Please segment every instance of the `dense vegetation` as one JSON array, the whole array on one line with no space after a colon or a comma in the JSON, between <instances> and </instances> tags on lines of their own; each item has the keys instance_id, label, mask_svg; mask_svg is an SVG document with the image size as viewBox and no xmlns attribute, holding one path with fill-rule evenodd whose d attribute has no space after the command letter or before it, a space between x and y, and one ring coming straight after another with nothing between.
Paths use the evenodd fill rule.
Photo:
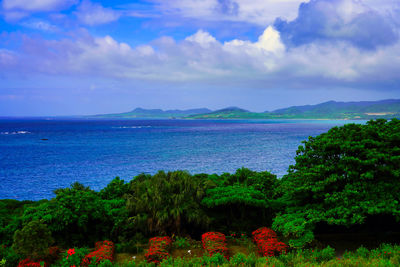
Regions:
<instances>
[{"instance_id":1,"label":"dense vegetation","mask_svg":"<svg viewBox=\"0 0 400 267\"><path fill-rule=\"evenodd\" d=\"M147 243L148 238L159 235L170 236L177 242L186 236L198 240L203 233L211 231L221 232L228 236L240 232L245 236L262 226L272 227L289 246L292 251L275 259L275 266L285 265L288 261L295 261L299 254L307 252L298 249L319 246L318 235L325 233L374 231L380 234L397 234L400 218L400 121L395 119L390 121L383 120L369 121L366 125L352 124L333 128L328 132L316 137L311 137L298 148L295 165L290 166L288 174L281 179L268 172L255 172L242 167L233 174L200 174L192 175L185 171L159 172L154 175L142 174L127 182L116 177L107 187L97 192L76 182L69 188L56 190L54 199L37 201L0 200L0 258L5 260L5 266L16 266L22 258L43 259L48 256L48 247L56 245L66 250L75 247L74 255L87 255L87 251L81 252L78 247L92 247L95 242L103 240L112 240L117 252L139 252L143 250L141 244ZM388 260L398 261L400 251L391 247L395 250ZM368 255L363 255L360 260L367 260ZM64 259L66 266L74 265ZM200 262L205 259L194 259L190 260ZM243 256L243 261L248 261L248 256ZM222 256L220 265L226 261ZM327 261L334 260L332 255Z\"/></svg>"}]
</instances>

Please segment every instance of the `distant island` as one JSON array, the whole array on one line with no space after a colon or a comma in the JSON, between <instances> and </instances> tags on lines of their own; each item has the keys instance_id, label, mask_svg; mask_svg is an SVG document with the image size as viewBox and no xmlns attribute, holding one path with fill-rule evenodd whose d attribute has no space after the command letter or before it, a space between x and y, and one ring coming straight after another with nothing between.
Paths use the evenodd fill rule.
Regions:
<instances>
[{"instance_id":1,"label":"distant island","mask_svg":"<svg viewBox=\"0 0 400 267\"><path fill-rule=\"evenodd\" d=\"M400 100L394 99L387 99L389 100L373 101L347 102L342 102L330 101L315 105L294 106L272 111L267 111L258 113L249 111L238 107L229 107L222 109L213 111L206 108L183 110L173 110L149 109L137 108L129 112L113 114L105 114L90 116L92 118L121 118L125 119L132 118L138 118L157 119L161 118L168 119L320 119L365 120L381 118L387 119L400 117Z\"/></svg>"}]
</instances>

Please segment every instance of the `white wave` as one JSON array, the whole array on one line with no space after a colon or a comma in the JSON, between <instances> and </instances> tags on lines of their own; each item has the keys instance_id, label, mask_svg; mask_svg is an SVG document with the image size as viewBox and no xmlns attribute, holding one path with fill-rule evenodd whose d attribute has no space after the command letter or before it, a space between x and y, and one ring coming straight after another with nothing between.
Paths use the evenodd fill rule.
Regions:
<instances>
[{"instance_id":1,"label":"white wave","mask_svg":"<svg viewBox=\"0 0 400 267\"><path fill-rule=\"evenodd\" d=\"M24 134L28 134L32 132L26 131L9 131L11 132L5 131L7 132L1 132L0 134L5 135L9 135Z\"/></svg>"},{"instance_id":2,"label":"white wave","mask_svg":"<svg viewBox=\"0 0 400 267\"><path fill-rule=\"evenodd\" d=\"M149 128L153 126L121 126L119 127L113 127L111 128L122 129L130 129L145 128Z\"/></svg>"}]
</instances>

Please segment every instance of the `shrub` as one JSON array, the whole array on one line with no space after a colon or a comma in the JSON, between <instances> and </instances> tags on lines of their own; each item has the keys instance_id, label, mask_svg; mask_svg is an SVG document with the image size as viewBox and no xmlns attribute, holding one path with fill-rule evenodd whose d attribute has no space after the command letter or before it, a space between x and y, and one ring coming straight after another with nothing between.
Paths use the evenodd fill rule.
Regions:
<instances>
[{"instance_id":1,"label":"shrub","mask_svg":"<svg viewBox=\"0 0 400 267\"><path fill-rule=\"evenodd\" d=\"M18 267L44 267L48 265L43 261L34 261L28 258L23 260L18 263Z\"/></svg>"},{"instance_id":2,"label":"shrub","mask_svg":"<svg viewBox=\"0 0 400 267\"><path fill-rule=\"evenodd\" d=\"M228 249L226 243L226 238L224 234L217 232L209 232L202 235L202 241L203 249L205 249L209 256L213 256L214 254L218 253L222 255L226 258L229 259L228 253Z\"/></svg>"},{"instance_id":3,"label":"shrub","mask_svg":"<svg viewBox=\"0 0 400 267\"><path fill-rule=\"evenodd\" d=\"M176 237L175 241L174 242L174 247L179 248L186 249L184 248L189 248L190 246L189 240L187 238L183 237Z\"/></svg>"},{"instance_id":4,"label":"shrub","mask_svg":"<svg viewBox=\"0 0 400 267\"><path fill-rule=\"evenodd\" d=\"M202 263L201 266L210 266L214 267L223 265L227 263L228 263L226 258L222 255L220 253L216 253L212 255L204 255L202 259Z\"/></svg>"},{"instance_id":5,"label":"shrub","mask_svg":"<svg viewBox=\"0 0 400 267\"><path fill-rule=\"evenodd\" d=\"M253 240L256 244L258 248L258 251L261 256L275 256L287 251L287 246L285 243L281 242L278 241L276 233L272 230L268 228L264 227L263 227L256 230L252 233L253 237Z\"/></svg>"},{"instance_id":6,"label":"shrub","mask_svg":"<svg viewBox=\"0 0 400 267\"><path fill-rule=\"evenodd\" d=\"M95 243L95 251L92 252L85 256L85 257L82 261L81 265L84 266L88 266L94 263L98 264L101 262L106 260L113 261L114 251L115 247L113 242L109 241L100 241Z\"/></svg>"},{"instance_id":7,"label":"shrub","mask_svg":"<svg viewBox=\"0 0 400 267\"><path fill-rule=\"evenodd\" d=\"M172 241L170 237L166 236L162 237L154 237L149 240L149 249L147 253L145 255L147 262L151 263L159 263L165 259L169 257L169 250L172 244Z\"/></svg>"},{"instance_id":8,"label":"shrub","mask_svg":"<svg viewBox=\"0 0 400 267\"><path fill-rule=\"evenodd\" d=\"M10 247L8 247L4 245L0 245L0 258L4 260L5 260L4 266L7 267L13 267L17 266L19 262L22 258L22 256L18 254Z\"/></svg>"},{"instance_id":9,"label":"shrub","mask_svg":"<svg viewBox=\"0 0 400 267\"><path fill-rule=\"evenodd\" d=\"M31 221L20 230L17 230L14 235L14 242L12 247L17 253L35 260L38 259L42 259L48 255L48 250L49 246L53 241L51 234L46 225L39 221Z\"/></svg>"},{"instance_id":10,"label":"shrub","mask_svg":"<svg viewBox=\"0 0 400 267\"><path fill-rule=\"evenodd\" d=\"M232 257L230 259L230 263L236 265L236 266L241 264L245 264L247 260L245 255L242 253L238 253L236 254Z\"/></svg>"},{"instance_id":11,"label":"shrub","mask_svg":"<svg viewBox=\"0 0 400 267\"><path fill-rule=\"evenodd\" d=\"M90 251L86 248L69 248L63 255L62 259L56 262L55 266L63 267L78 266L79 266L84 258L89 252Z\"/></svg>"},{"instance_id":12,"label":"shrub","mask_svg":"<svg viewBox=\"0 0 400 267\"><path fill-rule=\"evenodd\" d=\"M327 246L327 247L321 250L317 250L315 253L315 257L318 262L328 261L334 259L335 257L335 249L329 246Z\"/></svg>"}]
</instances>

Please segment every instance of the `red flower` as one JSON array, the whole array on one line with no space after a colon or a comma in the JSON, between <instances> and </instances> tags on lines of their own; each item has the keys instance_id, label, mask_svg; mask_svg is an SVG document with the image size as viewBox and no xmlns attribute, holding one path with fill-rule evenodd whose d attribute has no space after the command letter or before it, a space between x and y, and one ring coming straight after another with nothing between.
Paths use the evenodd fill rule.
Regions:
<instances>
[{"instance_id":1,"label":"red flower","mask_svg":"<svg viewBox=\"0 0 400 267\"><path fill-rule=\"evenodd\" d=\"M278 255L287 251L287 245L282 242L279 242L278 240L275 232L268 228L264 227L258 229L252 233L253 235L253 240L257 245L259 254L263 256L273 256Z\"/></svg>"},{"instance_id":2,"label":"red flower","mask_svg":"<svg viewBox=\"0 0 400 267\"><path fill-rule=\"evenodd\" d=\"M149 240L149 249L145 255L146 260L150 263L151 262L153 262L157 264L161 262L163 260L169 257L169 254L168 250L169 250L172 244L172 240L169 236L166 236L162 237L154 237L150 239Z\"/></svg>"},{"instance_id":3,"label":"red flower","mask_svg":"<svg viewBox=\"0 0 400 267\"><path fill-rule=\"evenodd\" d=\"M85 256L83 260L81 265L84 266L88 266L91 264L94 257L96 258L96 263L99 263L104 260L108 260L113 261L114 251L114 243L110 241L100 241L95 243L95 251L92 252Z\"/></svg>"},{"instance_id":4,"label":"red flower","mask_svg":"<svg viewBox=\"0 0 400 267\"><path fill-rule=\"evenodd\" d=\"M40 262L44 262L43 261L35 262L31 260L28 257L27 259L21 260L18 265L18 267L41 267L41 266ZM46 265L48 264L44 263L45 266L48 266Z\"/></svg>"},{"instance_id":5,"label":"red flower","mask_svg":"<svg viewBox=\"0 0 400 267\"><path fill-rule=\"evenodd\" d=\"M67 252L70 257L72 255L75 254L75 250L73 247L71 250L70 248Z\"/></svg>"},{"instance_id":6,"label":"red flower","mask_svg":"<svg viewBox=\"0 0 400 267\"><path fill-rule=\"evenodd\" d=\"M229 259L228 253L228 249L226 243L226 238L224 234L217 232L209 232L202 235L202 243L203 249L205 249L210 256L215 255L213 254L219 253Z\"/></svg>"}]
</instances>

